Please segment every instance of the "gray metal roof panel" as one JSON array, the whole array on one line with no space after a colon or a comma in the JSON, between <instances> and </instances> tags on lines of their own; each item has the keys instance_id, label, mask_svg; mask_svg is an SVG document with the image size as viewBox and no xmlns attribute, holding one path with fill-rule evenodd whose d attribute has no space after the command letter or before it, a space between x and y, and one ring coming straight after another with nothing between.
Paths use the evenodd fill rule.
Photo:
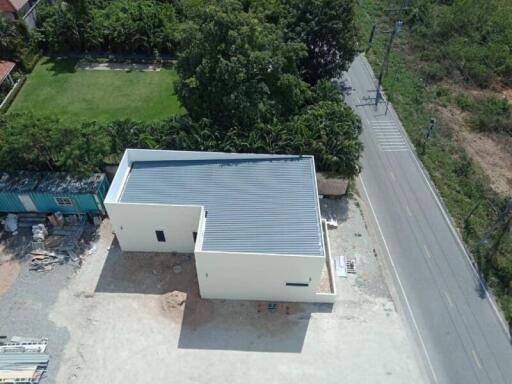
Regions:
<instances>
[{"instance_id":1,"label":"gray metal roof panel","mask_svg":"<svg viewBox=\"0 0 512 384\"><path fill-rule=\"evenodd\" d=\"M275 156L269 155L258 157L239 155L230 159L155 161L134 162L119 202L189 205L202 205L208 212L202 250L211 251L289 254L320 256L324 255L321 233L320 215L318 210L313 157Z\"/></svg>"}]
</instances>

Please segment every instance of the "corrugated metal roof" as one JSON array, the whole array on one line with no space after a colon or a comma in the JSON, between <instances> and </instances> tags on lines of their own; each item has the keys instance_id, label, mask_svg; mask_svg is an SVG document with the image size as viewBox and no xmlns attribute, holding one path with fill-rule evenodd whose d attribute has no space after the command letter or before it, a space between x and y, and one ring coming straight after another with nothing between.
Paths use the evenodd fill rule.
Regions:
<instances>
[{"instance_id":1,"label":"corrugated metal roof","mask_svg":"<svg viewBox=\"0 0 512 384\"><path fill-rule=\"evenodd\" d=\"M320 216L316 191L313 157L268 156L258 157L241 155L229 159L156 161L134 162L120 199L121 202L193 205L202 205L208 212L202 250L213 251L268 253L324 256L321 234Z\"/></svg>"},{"instance_id":2,"label":"corrugated metal roof","mask_svg":"<svg viewBox=\"0 0 512 384\"><path fill-rule=\"evenodd\" d=\"M100 173L91 175L90 177L82 178L76 177L64 172L32 172L28 171L4 172L0 172L0 192L31 192L54 193L96 193L106 175Z\"/></svg>"},{"instance_id":3,"label":"corrugated metal roof","mask_svg":"<svg viewBox=\"0 0 512 384\"><path fill-rule=\"evenodd\" d=\"M13 62L0 60L0 85L4 80L11 72L15 66L15 63Z\"/></svg>"}]
</instances>

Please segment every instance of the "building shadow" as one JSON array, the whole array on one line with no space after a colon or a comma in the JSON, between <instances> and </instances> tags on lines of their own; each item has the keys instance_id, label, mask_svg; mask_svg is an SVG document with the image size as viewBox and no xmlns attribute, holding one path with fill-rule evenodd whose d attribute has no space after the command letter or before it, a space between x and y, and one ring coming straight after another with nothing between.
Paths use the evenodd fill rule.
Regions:
<instances>
[{"instance_id":1,"label":"building shadow","mask_svg":"<svg viewBox=\"0 0 512 384\"><path fill-rule=\"evenodd\" d=\"M320 206L321 214L322 218L328 221L334 221L339 224L345 222L348 218L349 205L349 201L347 197L340 198L324 198L320 199Z\"/></svg>"},{"instance_id":2,"label":"building shadow","mask_svg":"<svg viewBox=\"0 0 512 384\"><path fill-rule=\"evenodd\" d=\"M178 345L179 349L224 350L258 352L301 353L303 348L311 318L316 313L332 313L332 304L274 303L232 300L201 300L208 303L207 311L188 301L184 310L183 320ZM269 311L269 304L273 308Z\"/></svg>"},{"instance_id":3,"label":"building shadow","mask_svg":"<svg viewBox=\"0 0 512 384\"><path fill-rule=\"evenodd\" d=\"M333 309L332 304L274 303L238 300L205 300L200 297L193 255L153 253L123 253L115 240L105 261L95 292L104 293L152 294L159 295L164 315L180 326L180 332L176 347L183 349L254 351L265 352L300 353L303 347L311 317L318 313L330 313Z\"/></svg>"},{"instance_id":4,"label":"building shadow","mask_svg":"<svg viewBox=\"0 0 512 384\"><path fill-rule=\"evenodd\" d=\"M95 291L99 293L129 293L162 295L169 292L176 291L189 292L193 283L190 279L196 273L192 255L183 255L160 253L134 252L123 252L119 246L117 240L114 240L107 256L101 273L97 283Z\"/></svg>"}]
</instances>

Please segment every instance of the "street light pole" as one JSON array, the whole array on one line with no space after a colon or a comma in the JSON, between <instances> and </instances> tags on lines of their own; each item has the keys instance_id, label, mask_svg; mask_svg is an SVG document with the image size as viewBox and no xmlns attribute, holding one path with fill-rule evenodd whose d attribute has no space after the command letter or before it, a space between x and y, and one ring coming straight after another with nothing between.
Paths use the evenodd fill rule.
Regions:
<instances>
[{"instance_id":1,"label":"street light pole","mask_svg":"<svg viewBox=\"0 0 512 384\"><path fill-rule=\"evenodd\" d=\"M430 137L436 125L436 120L433 118L431 118L429 127L425 135L425 137L423 141L422 152L422 154L425 154L426 148L426 144Z\"/></svg>"}]
</instances>

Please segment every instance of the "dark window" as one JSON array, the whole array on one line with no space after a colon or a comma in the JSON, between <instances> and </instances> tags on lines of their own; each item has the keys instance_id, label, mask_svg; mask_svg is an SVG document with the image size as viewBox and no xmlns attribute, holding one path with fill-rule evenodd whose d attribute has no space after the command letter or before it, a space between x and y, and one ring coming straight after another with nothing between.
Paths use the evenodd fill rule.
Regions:
<instances>
[{"instance_id":1,"label":"dark window","mask_svg":"<svg viewBox=\"0 0 512 384\"><path fill-rule=\"evenodd\" d=\"M155 231L157 239L160 242L164 242L166 241L165 238L164 232L162 230L158 230L156 231Z\"/></svg>"},{"instance_id":2,"label":"dark window","mask_svg":"<svg viewBox=\"0 0 512 384\"><path fill-rule=\"evenodd\" d=\"M197 232L193 232L193 240L195 244L196 242L197 236Z\"/></svg>"},{"instance_id":3,"label":"dark window","mask_svg":"<svg viewBox=\"0 0 512 384\"><path fill-rule=\"evenodd\" d=\"M73 202L71 198L67 197L54 197L56 204L62 207L73 207Z\"/></svg>"},{"instance_id":4,"label":"dark window","mask_svg":"<svg viewBox=\"0 0 512 384\"><path fill-rule=\"evenodd\" d=\"M309 283L291 283L287 282L286 285L287 286L305 287L308 287L309 285Z\"/></svg>"}]
</instances>

